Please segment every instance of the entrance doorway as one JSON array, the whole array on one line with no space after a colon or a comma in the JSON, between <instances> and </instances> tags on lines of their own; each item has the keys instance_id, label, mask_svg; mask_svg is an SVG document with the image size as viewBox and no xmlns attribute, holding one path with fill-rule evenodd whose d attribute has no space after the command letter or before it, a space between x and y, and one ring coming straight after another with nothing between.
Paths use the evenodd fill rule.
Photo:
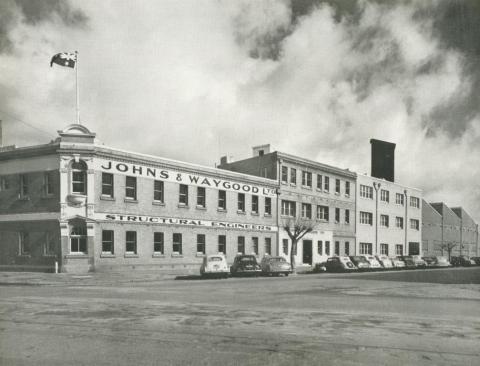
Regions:
<instances>
[{"instance_id":1,"label":"entrance doorway","mask_svg":"<svg viewBox=\"0 0 480 366\"><path fill-rule=\"evenodd\" d=\"M312 240L303 240L303 263L306 264L312 265Z\"/></svg>"}]
</instances>

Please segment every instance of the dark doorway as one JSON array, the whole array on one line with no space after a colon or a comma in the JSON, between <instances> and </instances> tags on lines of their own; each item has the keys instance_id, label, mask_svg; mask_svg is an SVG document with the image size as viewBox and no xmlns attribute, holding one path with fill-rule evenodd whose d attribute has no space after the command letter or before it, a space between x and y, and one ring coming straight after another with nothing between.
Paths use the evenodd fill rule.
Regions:
<instances>
[{"instance_id":1,"label":"dark doorway","mask_svg":"<svg viewBox=\"0 0 480 366\"><path fill-rule=\"evenodd\" d=\"M310 240L303 240L303 263L306 264L312 265L312 241Z\"/></svg>"},{"instance_id":2,"label":"dark doorway","mask_svg":"<svg viewBox=\"0 0 480 366\"><path fill-rule=\"evenodd\" d=\"M409 242L408 254L411 255L420 255L419 244L418 242Z\"/></svg>"}]
</instances>

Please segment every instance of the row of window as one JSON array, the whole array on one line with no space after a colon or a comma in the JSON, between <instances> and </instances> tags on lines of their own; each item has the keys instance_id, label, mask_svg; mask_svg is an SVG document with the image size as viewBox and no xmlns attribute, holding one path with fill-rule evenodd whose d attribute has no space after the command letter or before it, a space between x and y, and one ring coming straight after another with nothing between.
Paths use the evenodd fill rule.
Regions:
<instances>
[{"instance_id":1,"label":"row of window","mask_svg":"<svg viewBox=\"0 0 480 366\"><path fill-rule=\"evenodd\" d=\"M360 211L359 220L360 224L373 225L373 213L369 212ZM382 214L380 216L380 226L385 227L389 227L390 223L389 216ZM396 216L395 219L395 227L400 229L404 229L404 218ZM410 228L415 230L419 230L419 219L410 219Z\"/></svg>"},{"instance_id":2,"label":"row of window","mask_svg":"<svg viewBox=\"0 0 480 366\"><path fill-rule=\"evenodd\" d=\"M373 247L372 243L360 243L359 246L359 253L361 254L368 255L372 255L373 253ZM381 243L380 246L380 254L383 255L389 255L389 245L385 243ZM404 255L404 246L401 244L396 244L395 247L395 255L401 256Z\"/></svg>"},{"instance_id":3,"label":"row of window","mask_svg":"<svg viewBox=\"0 0 480 366\"><path fill-rule=\"evenodd\" d=\"M286 166L282 166L281 173L281 182L285 184L289 183L293 185L297 184L297 168L290 168ZM324 175L316 174L316 189L326 192L330 192L330 177ZM312 172L306 171L301 171L301 186L303 187L312 188L313 184L313 176ZM340 195L341 191L341 180L337 178L335 181L335 193ZM350 182L345 180L344 193L348 197L350 194Z\"/></svg>"},{"instance_id":4,"label":"row of window","mask_svg":"<svg viewBox=\"0 0 480 366\"><path fill-rule=\"evenodd\" d=\"M281 200L281 215L283 216L296 217L296 201ZM327 221L331 220L329 215L330 209L328 206L320 205L316 205L316 220ZM303 218L312 219L312 204L306 203L301 203L301 217ZM343 218L344 218L343 222L346 224L350 224L350 210L345 208ZM335 208L335 223L341 223L341 208Z\"/></svg>"},{"instance_id":5,"label":"row of window","mask_svg":"<svg viewBox=\"0 0 480 366\"><path fill-rule=\"evenodd\" d=\"M360 197L371 199L373 199L373 187L365 185L360 185ZM380 189L380 201L387 203L391 202L390 201L390 192L384 189ZM410 206L416 208L420 208L420 200L418 197L410 196ZM396 193L395 199L395 203L399 205L404 205L404 201L405 195L402 193Z\"/></svg>"},{"instance_id":6,"label":"row of window","mask_svg":"<svg viewBox=\"0 0 480 366\"><path fill-rule=\"evenodd\" d=\"M115 252L114 230L102 230L102 254L108 254L113 255ZM125 254L138 254L137 243L137 231L125 231ZM165 240L163 232L154 232L152 240L153 254L163 255L165 248ZM183 242L181 233L173 233L172 237L171 246L173 254L183 255ZM197 234L196 247L196 253L201 254L206 254L206 234ZM217 251L226 255L226 235L218 235L217 244ZM246 250L244 236L237 236L237 253L245 254ZM272 248L272 240L269 236L264 239L264 254L271 254ZM251 247L254 254L259 255L259 237L252 237Z\"/></svg>"},{"instance_id":7,"label":"row of window","mask_svg":"<svg viewBox=\"0 0 480 366\"><path fill-rule=\"evenodd\" d=\"M43 179L43 193L45 196L54 195L54 171L48 171L44 172ZM28 197L30 192L30 183L28 177L28 175L24 174L20 174L18 177L18 192L20 198ZM4 191L10 189L11 185L11 181L6 177L0 177L0 191Z\"/></svg>"}]
</instances>

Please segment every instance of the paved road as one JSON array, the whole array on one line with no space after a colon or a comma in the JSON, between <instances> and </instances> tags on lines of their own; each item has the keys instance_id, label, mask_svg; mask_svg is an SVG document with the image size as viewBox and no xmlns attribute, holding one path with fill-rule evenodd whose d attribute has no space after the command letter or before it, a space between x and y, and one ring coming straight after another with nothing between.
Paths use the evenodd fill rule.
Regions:
<instances>
[{"instance_id":1,"label":"paved road","mask_svg":"<svg viewBox=\"0 0 480 366\"><path fill-rule=\"evenodd\" d=\"M224 280L159 280L154 276L139 277L77 276L40 277L20 275L17 282L14 275L0 276L0 365L340 365L480 365L480 267L429 271L411 271L386 273L301 275L287 278L239 278Z\"/></svg>"}]
</instances>

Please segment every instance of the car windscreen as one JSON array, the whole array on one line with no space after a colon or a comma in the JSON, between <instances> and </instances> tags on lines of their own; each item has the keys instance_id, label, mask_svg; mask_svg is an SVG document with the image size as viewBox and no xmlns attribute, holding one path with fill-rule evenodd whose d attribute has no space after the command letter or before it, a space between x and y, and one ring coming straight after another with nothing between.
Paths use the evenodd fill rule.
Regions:
<instances>
[{"instance_id":1,"label":"car windscreen","mask_svg":"<svg viewBox=\"0 0 480 366\"><path fill-rule=\"evenodd\" d=\"M273 262L286 262L285 258L281 257L276 257L274 258L270 258L270 261Z\"/></svg>"},{"instance_id":2,"label":"car windscreen","mask_svg":"<svg viewBox=\"0 0 480 366\"><path fill-rule=\"evenodd\" d=\"M208 260L209 262L213 262L222 261L222 257L209 257Z\"/></svg>"}]
</instances>

